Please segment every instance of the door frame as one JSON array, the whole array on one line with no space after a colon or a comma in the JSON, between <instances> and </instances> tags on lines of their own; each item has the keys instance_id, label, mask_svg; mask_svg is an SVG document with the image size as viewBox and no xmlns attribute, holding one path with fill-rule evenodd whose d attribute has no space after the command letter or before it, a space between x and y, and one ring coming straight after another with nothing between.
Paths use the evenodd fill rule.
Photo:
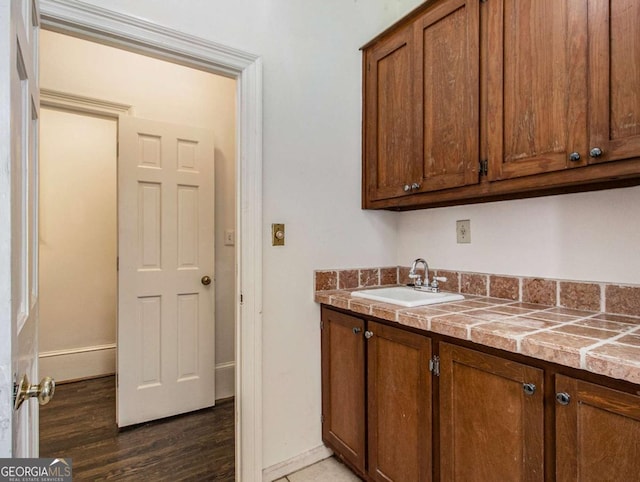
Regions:
<instances>
[{"instance_id":1,"label":"door frame","mask_svg":"<svg viewBox=\"0 0 640 482\"><path fill-rule=\"evenodd\" d=\"M237 272L235 310L236 366L235 378L236 446L236 480L262 480L262 202L262 60L260 56L193 36L146 21L74 0L40 0L41 27L54 31L127 50L216 74L237 79L237 129L236 164L236 268Z\"/></svg>"}]
</instances>

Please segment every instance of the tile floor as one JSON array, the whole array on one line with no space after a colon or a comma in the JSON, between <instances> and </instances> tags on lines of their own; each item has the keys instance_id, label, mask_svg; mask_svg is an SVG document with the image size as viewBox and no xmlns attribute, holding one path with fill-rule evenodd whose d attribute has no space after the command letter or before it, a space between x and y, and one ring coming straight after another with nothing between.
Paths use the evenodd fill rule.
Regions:
<instances>
[{"instance_id":1,"label":"tile floor","mask_svg":"<svg viewBox=\"0 0 640 482\"><path fill-rule=\"evenodd\" d=\"M345 466L333 457L330 457L315 464L293 473L274 482L359 482L361 479L354 474Z\"/></svg>"}]
</instances>

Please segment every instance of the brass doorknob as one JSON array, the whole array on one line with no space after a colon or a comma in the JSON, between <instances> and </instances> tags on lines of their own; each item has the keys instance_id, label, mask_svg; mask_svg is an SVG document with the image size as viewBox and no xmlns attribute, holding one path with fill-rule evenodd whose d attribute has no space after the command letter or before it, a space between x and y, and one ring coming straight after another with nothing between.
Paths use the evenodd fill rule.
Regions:
<instances>
[{"instance_id":1,"label":"brass doorknob","mask_svg":"<svg viewBox=\"0 0 640 482\"><path fill-rule=\"evenodd\" d=\"M17 410L27 398L37 397L38 401L40 405L45 405L53 398L55 391L55 381L50 377L46 377L41 380L40 384L34 385L30 385L27 375L25 373L16 389L14 403L14 409Z\"/></svg>"},{"instance_id":2,"label":"brass doorknob","mask_svg":"<svg viewBox=\"0 0 640 482\"><path fill-rule=\"evenodd\" d=\"M201 279L201 283L206 286L211 284L211 277L207 276L203 276Z\"/></svg>"}]
</instances>

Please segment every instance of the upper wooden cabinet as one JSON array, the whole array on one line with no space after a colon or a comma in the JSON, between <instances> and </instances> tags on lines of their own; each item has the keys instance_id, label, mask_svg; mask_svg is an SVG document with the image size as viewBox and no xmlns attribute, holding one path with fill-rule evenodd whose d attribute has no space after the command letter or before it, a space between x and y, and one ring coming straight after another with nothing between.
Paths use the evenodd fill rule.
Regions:
<instances>
[{"instance_id":1,"label":"upper wooden cabinet","mask_svg":"<svg viewBox=\"0 0 640 482\"><path fill-rule=\"evenodd\" d=\"M540 0L524 2L520 0L433 0L420 7L364 47L363 140L363 208L406 209L580 191L640 184L640 42L640 3L636 0Z\"/></svg>"},{"instance_id":2,"label":"upper wooden cabinet","mask_svg":"<svg viewBox=\"0 0 640 482\"><path fill-rule=\"evenodd\" d=\"M365 51L364 132L365 183L364 190L365 199L381 200L404 196L410 193L433 191L477 183L479 96L478 83L479 63L479 0L445 0Z\"/></svg>"}]
</instances>

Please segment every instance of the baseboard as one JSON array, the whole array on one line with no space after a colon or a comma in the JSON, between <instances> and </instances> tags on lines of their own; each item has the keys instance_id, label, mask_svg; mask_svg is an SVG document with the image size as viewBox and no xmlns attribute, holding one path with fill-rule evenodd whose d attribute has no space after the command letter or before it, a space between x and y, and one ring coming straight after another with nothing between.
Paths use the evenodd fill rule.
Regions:
<instances>
[{"instance_id":1,"label":"baseboard","mask_svg":"<svg viewBox=\"0 0 640 482\"><path fill-rule=\"evenodd\" d=\"M324 445L321 445L287 460L263 469L263 482L270 482L314 464L333 455L332 451Z\"/></svg>"},{"instance_id":2,"label":"baseboard","mask_svg":"<svg viewBox=\"0 0 640 482\"><path fill-rule=\"evenodd\" d=\"M41 377L48 376L59 382L110 375L116 373L116 344L111 344L94 346L72 349L43 352L39 354L39 373Z\"/></svg>"},{"instance_id":3,"label":"baseboard","mask_svg":"<svg viewBox=\"0 0 640 482\"><path fill-rule=\"evenodd\" d=\"M235 362L233 361L221 363L215 365L215 398L218 400L233 397L235 394Z\"/></svg>"}]
</instances>

